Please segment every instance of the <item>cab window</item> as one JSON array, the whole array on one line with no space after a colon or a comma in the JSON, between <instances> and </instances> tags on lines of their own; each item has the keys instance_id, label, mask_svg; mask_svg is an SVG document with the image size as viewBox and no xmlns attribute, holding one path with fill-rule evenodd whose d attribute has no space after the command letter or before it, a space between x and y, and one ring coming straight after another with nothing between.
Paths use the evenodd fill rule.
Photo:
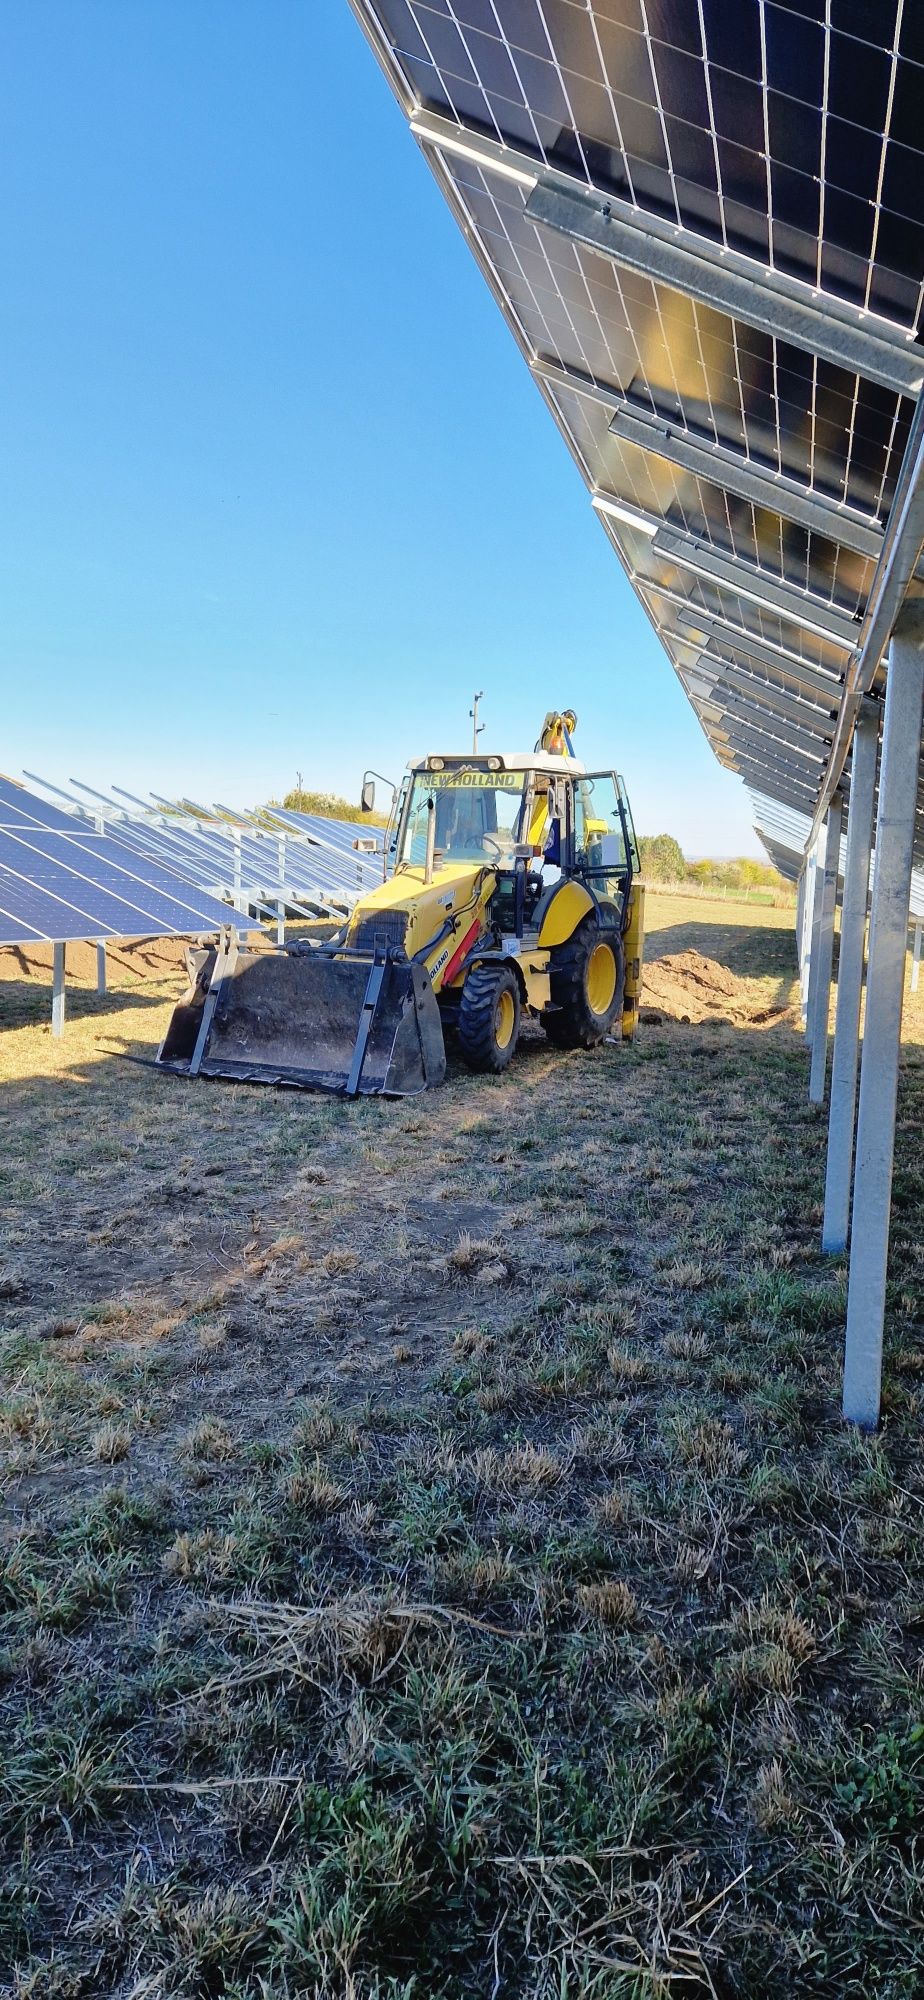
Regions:
<instances>
[{"instance_id":1,"label":"cab window","mask_svg":"<svg viewBox=\"0 0 924 2000\"><path fill-rule=\"evenodd\" d=\"M615 897L624 885L629 860L615 773L589 774L577 780L575 787L575 861L577 869L588 876L595 892Z\"/></svg>"}]
</instances>

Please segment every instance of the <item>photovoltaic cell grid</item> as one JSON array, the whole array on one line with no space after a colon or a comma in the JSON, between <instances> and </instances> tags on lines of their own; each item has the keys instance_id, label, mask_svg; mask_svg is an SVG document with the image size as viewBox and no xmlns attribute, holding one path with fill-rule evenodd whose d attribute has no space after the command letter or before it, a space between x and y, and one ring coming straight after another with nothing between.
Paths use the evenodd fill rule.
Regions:
<instances>
[{"instance_id":1,"label":"photovoltaic cell grid","mask_svg":"<svg viewBox=\"0 0 924 2000\"><path fill-rule=\"evenodd\" d=\"M924 13L907 0L804 0L802 5L753 0L365 0L351 1L587 482L600 518L722 761L755 789L809 814L842 770L850 738L835 728L848 675L867 660L870 610L889 544L890 513L917 444L916 406L924 375L924 120Z\"/></svg>"},{"instance_id":2,"label":"photovoltaic cell grid","mask_svg":"<svg viewBox=\"0 0 924 2000\"><path fill-rule=\"evenodd\" d=\"M353 843L366 832L362 825L278 811L243 813L217 806L206 821L197 816L207 808L160 810L157 805L103 794L76 784L72 791L46 785L56 800L0 777L0 945L203 932L236 921L250 929L255 922L326 915L341 919L361 893L381 881L382 854L357 851Z\"/></svg>"},{"instance_id":3,"label":"photovoltaic cell grid","mask_svg":"<svg viewBox=\"0 0 924 2000\"><path fill-rule=\"evenodd\" d=\"M772 863L785 878L792 881L798 880L810 832L810 821L798 811L767 798L754 798L756 829ZM914 869L911 876L910 916L913 921L924 922L924 870ZM846 836L841 836L840 875L845 873L847 845ZM872 878L874 855L870 872Z\"/></svg>"},{"instance_id":4,"label":"photovoltaic cell grid","mask_svg":"<svg viewBox=\"0 0 924 2000\"><path fill-rule=\"evenodd\" d=\"M0 779L0 945L20 946L38 942L62 942L162 935L189 935L213 930L228 922L229 910L217 899L186 883L175 871L133 852L121 841L98 832L91 823L4 779Z\"/></svg>"}]
</instances>

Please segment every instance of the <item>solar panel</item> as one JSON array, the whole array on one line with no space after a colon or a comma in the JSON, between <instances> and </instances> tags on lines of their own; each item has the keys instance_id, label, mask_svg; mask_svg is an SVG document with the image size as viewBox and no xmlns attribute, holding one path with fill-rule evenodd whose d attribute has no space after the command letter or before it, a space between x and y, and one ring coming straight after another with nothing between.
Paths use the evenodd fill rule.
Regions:
<instances>
[{"instance_id":1,"label":"solar panel","mask_svg":"<svg viewBox=\"0 0 924 2000\"><path fill-rule=\"evenodd\" d=\"M111 796L76 781L71 781L110 838L121 843L120 865L146 880L158 880L136 865L142 855L176 880L266 918L280 919L280 909L297 918L324 915L343 918L360 895L381 881L382 854L357 851L353 842L364 833L363 825L265 808L243 811L225 805L208 808L191 801L187 807L170 806L153 794L147 802L117 786ZM34 782L68 803L79 804L73 793L35 777ZM73 819L65 818L72 835L89 830L90 822L75 829Z\"/></svg>"},{"instance_id":2,"label":"solar panel","mask_svg":"<svg viewBox=\"0 0 924 2000\"><path fill-rule=\"evenodd\" d=\"M585 0L351 0L357 14L590 490L599 518L723 762L780 797L813 793L819 813L845 769L856 702L875 679L890 620L875 611L884 581L896 590L894 550L903 537L913 570L921 549L903 512L924 429L913 408L924 381L924 217L920 105L924 38L920 10L896 0L875 7L776 0ZM789 739L790 770L745 681L756 669L784 693L798 676L831 676L845 705L836 730L800 718L813 776ZM728 666L739 676L733 727L725 682Z\"/></svg>"},{"instance_id":3,"label":"solar panel","mask_svg":"<svg viewBox=\"0 0 924 2000\"><path fill-rule=\"evenodd\" d=\"M59 942L154 935L182 935L220 928L229 921L229 908L216 899L193 892L165 871L147 870L147 876L125 868L126 853L119 844L101 835L80 840L53 832L28 829L18 833L7 830L0 832L0 944L22 943L24 928L31 938Z\"/></svg>"},{"instance_id":4,"label":"solar panel","mask_svg":"<svg viewBox=\"0 0 924 2000\"><path fill-rule=\"evenodd\" d=\"M52 833L0 834L0 862L38 882L48 879L49 870L62 870L91 885L97 885L124 902L128 909L155 917L159 899L168 901L187 921L199 918L203 900L187 889L175 874L146 857L134 855L124 844L110 836L101 835L83 840ZM178 928L171 916L168 928Z\"/></svg>"},{"instance_id":5,"label":"solar panel","mask_svg":"<svg viewBox=\"0 0 924 2000\"><path fill-rule=\"evenodd\" d=\"M66 812L29 791L21 785L0 775L0 829L31 828L40 827L72 833L76 830L93 832L92 822L88 820L82 825L79 810Z\"/></svg>"},{"instance_id":6,"label":"solar panel","mask_svg":"<svg viewBox=\"0 0 924 2000\"><path fill-rule=\"evenodd\" d=\"M753 791L751 797L757 831L771 861L788 880L798 879L811 831L811 818ZM924 871L913 868L911 878L910 917L917 921L924 919ZM844 874L847 850L846 834L841 840L840 874ZM873 855L871 877L876 861Z\"/></svg>"}]
</instances>

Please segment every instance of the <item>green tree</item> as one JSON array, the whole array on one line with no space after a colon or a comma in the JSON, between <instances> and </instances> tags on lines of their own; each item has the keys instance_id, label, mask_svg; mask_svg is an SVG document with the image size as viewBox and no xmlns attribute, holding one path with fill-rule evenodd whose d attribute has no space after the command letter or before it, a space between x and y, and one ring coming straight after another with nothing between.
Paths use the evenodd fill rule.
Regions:
<instances>
[{"instance_id":1,"label":"green tree","mask_svg":"<svg viewBox=\"0 0 924 2000\"><path fill-rule=\"evenodd\" d=\"M642 836L639 845L643 875L650 880L663 882L682 881L686 875L686 864L681 847L674 837L665 832L654 836Z\"/></svg>"},{"instance_id":2,"label":"green tree","mask_svg":"<svg viewBox=\"0 0 924 2000\"><path fill-rule=\"evenodd\" d=\"M363 812L361 806L337 795L295 787L286 793L281 803L288 810L321 817L362 823L375 826L385 826L388 817L376 812L367 814ZM267 802L269 807L280 804L276 798Z\"/></svg>"}]
</instances>

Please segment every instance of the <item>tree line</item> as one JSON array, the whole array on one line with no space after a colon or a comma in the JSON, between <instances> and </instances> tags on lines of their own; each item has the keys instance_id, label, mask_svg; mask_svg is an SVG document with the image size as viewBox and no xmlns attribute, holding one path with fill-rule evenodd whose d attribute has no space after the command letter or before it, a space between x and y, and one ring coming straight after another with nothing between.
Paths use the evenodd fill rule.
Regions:
<instances>
[{"instance_id":1,"label":"tree line","mask_svg":"<svg viewBox=\"0 0 924 2000\"><path fill-rule=\"evenodd\" d=\"M763 890L777 894L788 894L791 887L770 863L747 857L687 861L679 843L672 835L663 833L640 837L639 848L643 876L647 881L668 884L692 883L705 889L712 888L727 890Z\"/></svg>"}]
</instances>

